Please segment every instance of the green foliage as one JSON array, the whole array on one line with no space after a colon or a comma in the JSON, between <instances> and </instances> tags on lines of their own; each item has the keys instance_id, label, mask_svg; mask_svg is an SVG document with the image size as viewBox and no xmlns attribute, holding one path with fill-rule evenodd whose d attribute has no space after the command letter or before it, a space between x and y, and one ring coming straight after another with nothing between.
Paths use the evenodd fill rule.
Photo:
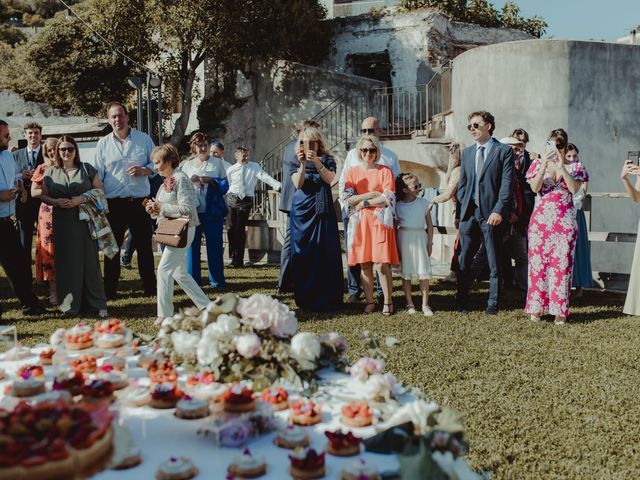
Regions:
<instances>
[{"instance_id":1,"label":"green foliage","mask_svg":"<svg viewBox=\"0 0 640 480\"><path fill-rule=\"evenodd\" d=\"M28 15L27 19L36 14L41 19L46 19L51 18L58 12L67 8L58 0L0 0L0 21L11 17L22 18L24 25L31 25L30 23L24 23L24 15ZM65 3L72 5L79 2L77 0L65 0Z\"/></svg>"},{"instance_id":2,"label":"green foliage","mask_svg":"<svg viewBox=\"0 0 640 480\"><path fill-rule=\"evenodd\" d=\"M486 27L492 27L511 28L524 31L538 38L544 34L548 25L543 18L536 16L527 19L521 16L519 7L514 0L508 0L499 12L488 0L400 0L399 8L408 11L423 8L430 8L438 10L446 14L453 20L477 24Z\"/></svg>"},{"instance_id":3,"label":"green foliage","mask_svg":"<svg viewBox=\"0 0 640 480\"><path fill-rule=\"evenodd\" d=\"M27 40L27 37L18 29L14 27L7 25L0 25L0 42L3 42L11 46L14 46Z\"/></svg>"}]
</instances>

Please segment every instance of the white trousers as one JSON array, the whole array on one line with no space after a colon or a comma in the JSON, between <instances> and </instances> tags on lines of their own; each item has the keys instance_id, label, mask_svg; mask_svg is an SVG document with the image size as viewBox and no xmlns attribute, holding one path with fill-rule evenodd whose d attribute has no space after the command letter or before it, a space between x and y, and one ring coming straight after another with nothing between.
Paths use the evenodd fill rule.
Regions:
<instances>
[{"instance_id":1,"label":"white trousers","mask_svg":"<svg viewBox=\"0 0 640 480\"><path fill-rule=\"evenodd\" d=\"M162 256L157 269L157 299L158 317L171 317L174 313L173 297L174 283L174 279L182 289L199 309L205 308L209 304L209 299L200 287L186 270L186 259L187 251L194 238L195 232L195 227L189 227L188 232L188 239L186 248L178 248L165 246Z\"/></svg>"}]
</instances>

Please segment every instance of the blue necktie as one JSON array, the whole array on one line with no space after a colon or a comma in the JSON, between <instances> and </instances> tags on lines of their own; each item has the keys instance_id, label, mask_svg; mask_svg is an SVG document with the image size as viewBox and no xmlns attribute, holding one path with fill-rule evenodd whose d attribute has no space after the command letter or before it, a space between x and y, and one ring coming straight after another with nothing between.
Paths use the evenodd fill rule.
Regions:
<instances>
[{"instance_id":1,"label":"blue necktie","mask_svg":"<svg viewBox=\"0 0 640 480\"><path fill-rule=\"evenodd\" d=\"M36 160L36 153L37 152L33 151L31 153L31 160L29 166L30 169L34 169L35 168Z\"/></svg>"},{"instance_id":2,"label":"blue necktie","mask_svg":"<svg viewBox=\"0 0 640 480\"><path fill-rule=\"evenodd\" d=\"M484 152L485 146L478 146L476 154L476 169L474 191L474 200L475 204L479 207L480 206L479 195L479 185L480 177L484 164L485 157L484 156Z\"/></svg>"}]
</instances>

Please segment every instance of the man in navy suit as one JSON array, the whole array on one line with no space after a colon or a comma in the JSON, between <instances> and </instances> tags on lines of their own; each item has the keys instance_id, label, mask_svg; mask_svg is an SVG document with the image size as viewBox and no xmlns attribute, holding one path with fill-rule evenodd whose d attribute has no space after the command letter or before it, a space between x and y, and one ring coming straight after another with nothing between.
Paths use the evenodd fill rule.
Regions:
<instances>
[{"instance_id":1,"label":"man in navy suit","mask_svg":"<svg viewBox=\"0 0 640 480\"><path fill-rule=\"evenodd\" d=\"M283 175L280 196L279 210L286 215L285 224L285 236L281 251L280 268L280 274L277 288L279 292L293 292L293 287L291 275L290 264L291 251L290 248L290 214L292 206L293 193L296 191L291 178L288 173L291 171L291 164L300 165L296 153L296 146L300 132L305 128L320 128L320 124L313 120L305 120L296 127L295 137L286 147L283 154L283 164L282 169Z\"/></svg>"},{"instance_id":2,"label":"man in navy suit","mask_svg":"<svg viewBox=\"0 0 640 480\"><path fill-rule=\"evenodd\" d=\"M31 178L35 171L36 167L44 162L41 145L42 131L42 126L35 122L31 122L24 125L24 135L27 141L27 146L14 152L13 153L17 169L21 174L24 186L27 192L27 198L26 202L16 202L16 218L21 242L26 255L25 261L31 271L31 261L32 243L39 211L40 204L40 200L36 198L32 198L30 193L31 185Z\"/></svg>"},{"instance_id":3,"label":"man in navy suit","mask_svg":"<svg viewBox=\"0 0 640 480\"><path fill-rule=\"evenodd\" d=\"M484 241L490 270L490 287L485 314L497 315L502 263L501 246L505 226L510 217L514 176L514 154L510 147L500 143L492 137L495 127L495 118L487 111L478 111L470 114L468 128L476 143L463 151L460 180L457 193L458 201L456 212L456 221L459 225L460 243L458 289L456 300L458 311L465 313L468 311L468 293L471 280L470 268L474 257L482 241Z\"/></svg>"}]
</instances>

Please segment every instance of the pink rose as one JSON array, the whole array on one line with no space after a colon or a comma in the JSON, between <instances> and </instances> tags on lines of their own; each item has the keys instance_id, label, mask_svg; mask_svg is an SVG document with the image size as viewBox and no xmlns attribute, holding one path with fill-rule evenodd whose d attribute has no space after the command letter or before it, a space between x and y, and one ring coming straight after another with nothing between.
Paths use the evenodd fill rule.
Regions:
<instances>
[{"instance_id":1,"label":"pink rose","mask_svg":"<svg viewBox=\"0 0 640 480\"><path fill-rule=\"evenodd\" d=\"M362 382L366 381L371 375L376 374L380 374L384 370L385 364L384 360L378 360L367 357L363 357L358 360L350 369L350 374Z\"/></svg>"},{"instance_id":2,"label":"pink rose","mask_svg":"<svg viewBox=\"0 0 640 480\"><path fill-rule=\"evenodd\" d=\"M241 317L240 322L257 330L264 330L271 327L272 323L271 312L279 305L278 301L264 294L255 294L247 299L239 299L237 310Z\"/></svg>"},{"instance_id":3,"label":"pink rose","mask_svg":"<svg viewBox=\"0 0 640 480\"><path fill-rule=\"evenodd\" d=\"M287 338L296 334L298 323L295 314L284 304L279 303L277 307L272 312L272 324L269 331L276 337L281 338Z\"/></svg>"},{"instance_id":4,"label":"pink rose","mask_svg":"<svg viewBox=\"0 0 640 480\"><path fill-rule=\"evenodd\" d=\"M242 334L236 337L236 348L239 354L246 358L251 358L255 356L259 353L260 347L260 339L256 334L252 333Z\"/></svg>"}]
</instances>

